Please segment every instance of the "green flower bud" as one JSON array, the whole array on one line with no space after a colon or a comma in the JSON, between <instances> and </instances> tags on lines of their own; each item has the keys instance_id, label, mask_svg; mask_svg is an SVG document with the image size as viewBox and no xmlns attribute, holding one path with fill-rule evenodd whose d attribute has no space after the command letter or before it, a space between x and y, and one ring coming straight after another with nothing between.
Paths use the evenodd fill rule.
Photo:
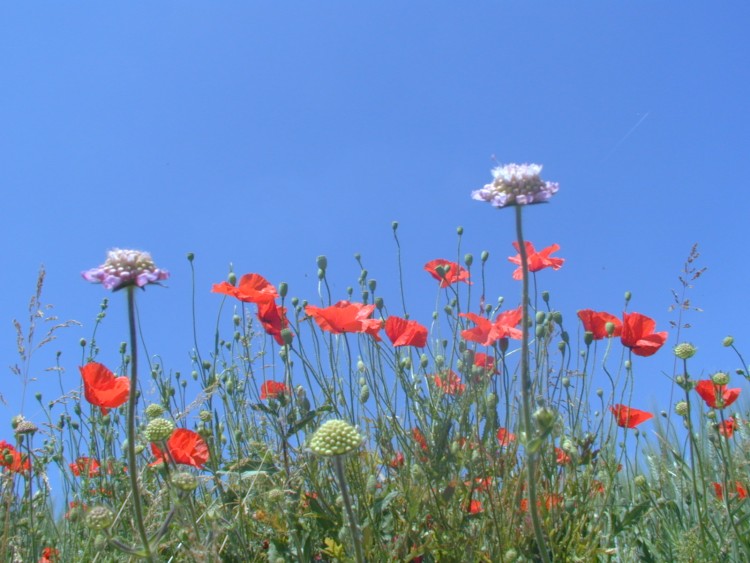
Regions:
<instances>
[{"instance_id":1,"label":"green flower bud","mask_svg":"<svg viewBox=\"0 0 750 563\"><path fill-rule=\"evenodd\" d=\"M282 281L279 285L278 291L279 295L282 299L285 298L288 292L288 283Z\"/></svg>"},{"instance_id":2,"label":"green flower bud","mask_svg":"<svg viewBox=\"0 0 750 563\"><path fill-rule=\"evenodd\" d=\"M634 483L637 487L641 488L645 488L647 485L647 480L645 476L639 474L634 477Z\"/></svg>"},{"instance_id":3,"label":"green flower bud","mask_svg":"<svg viewBox=\"0 0 750 563\"><path fill-rule=\"evenodd\" d=\"M85 338L81 338L79 342L79 343L81 347L85 347L87 344L87 342Z\"/></svg>"},{"instance_id":4,"label":"green flower bud","mask_svg":"<svg viewBox=\"0 0 750 563\"><path fill-rule=\"evenodd\" d=\"M333 419L326 422L315 432L310 442L310 449L316 454L322 456L332 456L343 455L351 452L360 447L364 440L355 427L345 421Z\"/></svg>"},{"instance_id":5,"label":"green flower bud","mask_svg":"<svg viewBox=\"0 0 750 563\"><path fill-rule=\"evenodd\" d=\"M325 277L325 270L321 268L319 268L317 272L317 276L319 280L323 280Z\"/></svg>"},{"instance_id":6,"label":"green flower bud","mask_svg":"<svg viewBox=\"0 0 750 563\"><path fill-rule=\"evenodd\" d=\"M425 368L427 367L429 363L429 359L427 355L423 353L420 357L420 367Z\"/></svg>"},{"instance_id":7,"label":"green flower bud","mask_svg":"<svg viewBox=\"0 0 750 563\"><path fill-rule=\"evenodd\" d=\"M482 251L480 255L481 260L484 264L488 259L489 257L489 253L486 251Z\"/></svg>"},{"instance_id":8,"label":"green flower bud","mask_svg":"<svg viewBox=\"0 0 750 563\"><path fill-rule=\"evenodd\" d=\"M292 344L293 338L293 333L290 329L286 328L284 328L280 331L280 335L284 344L288 346Z\"/></svg>"},{"instance_id":9,"label":"green flower bud","mask_svg":"<svg viewBox=\"0 0 750 563\"><path fill-rule=\"evenodd\" d=\"M728 336L724 338L722 342L723 346L728 347L732 346L734 341L734 339L732 336Z\"/></svg>"},{"instance_id":10,"label":"green flower bud","mask_svg":"<svg viewBox=\"0 0 750 563\"><path fill-rule=\"evenodd\" d=\"M632 296L632 294L630 291L626 291L624 295L624 297L626 304L629 302Z\"/></svg>"},{"instance_id":11,"label":"green flower bud","mask_svg":"<svg viewBox=\"0 0 750 563\"><path fill-rule=\"evenodd\" d=\"M549 302L549 291L543 291L541 295L544 302L547 303Z\"/></svg>"},{"instance_id":12,"label":"green flower bud","mask_svg":"<svg viewBox=\"0 0 750 563\"><path fill-rule=\"evenodd\" d=\"M543 311L537 311L536 316L535 314L536 323L539 324L543 324L546 318L546 313Z\"/></svg>"},{"instance_id":13,"label":"green flower bud","mask_svg":"<svg viewBox=\"0 0 750 563\"><path fill-rule=\"evenodd\" d=\"M171 478L171 482L176 488L187 492L195 490L198 485L198 478L191 473L182 471L172 474Z\"/></svg>"},{"instance_id":14,"label":"green flower bud","mask_svg":"<svg viewBox=\"0 0 750 563\"><path fill-rule=\"evenodd\" d=\"M109 508L102 506L96 506L91 508L86 516L86 523L88 527L94 530L103 530L111 526L114 521L114 513Z\"/></svg>"},{"instance_id":15,"label":"green flower bud","mask_svg":"<svg viewBox=\"0 0 750 563\"><path fill-rule=\"evenodd\" d=\"M464 230L462 226L458 226L457 229L457 233L460 237L463 233L463 229Z\"/></svg>"},{"instance_id":16,"label":"green flower bud","mask_svg":"<svg viewBox=\"0 0 750 563\"><path fill-rule=\"evenodd\" d=\"M186 256L188 261L191 262L193 262L194 258L194 253L192 252L188 252Z\"/></svg>"},{"instance_id":17,"label":"green flower bud","mask_svg":"<svg viewBox=\"0 0 750 563\"><path fill-rule=\"evenodd\" d=\"M382 297L379 296L374 299L374 303L376 307L378 310L382 310L382 309L384 305L384 301Z\"/></svg>"},{"instance_id":18,"label":"green flower bud","mask_svg":"<svg viewBox=\"0 0 750 563\"><path fill-rule=\"evenodd\" d=\"M321 270L326 270L327 266L327 258L325 255L321 255L317 257L316 261L317 267Z\"/></svg>"},{"instance_id":19,"label":"green flower bud","mask_svg":"<svg viewBox=\"0 0 750 563\"><path fill-rule=\"evenodd\" d=\"M362 386L361 386L359 398L361 403L365 404L369 398L370 394L369 386L365 385L364 385Z\"/></svg>"},{"instance_id":20,"label":"green flower bud","mask_svg":"<svg viewBox=\"0 0 750 563\"><path fill-rule=\"evenodd\" d=\"M161 442L167 440L171 435L175 428L174 423L170 420L163 418L155 418L149 422L144 432L144 435L147 441L152 442Z\"/></svg>"},{"instance_id":21,"label":"green flower bud","mask_svg":"<svg viewBox=\"0 0 750 563\"><path fill-rule=\"evenodd\" d=\"M396 221L392 221L392 230L395 231L398 229L399 223Z\"/></svg>"},{"instance_id":22,"label":"green flower bud","mask_svg":"<svg viewBox=\"0 0 750 563\"><path fill-rule=\"evenodd\" d=\"M561 312L557 311L552 311L551 316L555 323L559 325L562 325L563 321L563 316Z\"/></svg>"},{"instance_id":23,"label":"green flower bud","mask_svg":"<svg viewBox=\"0 0 750 563\"><path fill-rule=\"evenodd\" d=\"M673 349L674 355L681 359L686 360L694 356L697 350L695 346L690 343L680 343Z\"/></svg>"},{"instance_id":24,"label":"green flower bud","mask_svg":"<svg viewBox=\"0 0 750 563\"><path fill-rule=\"evenodd\" d=\"M377 281L374 279L370 279L368 282L368 287L371 292L375 292L377 285Z\"/></svg>"},{"instance_id":25,"label":"green flower bud","mask_svg":"<svg viewBox=\"0 0 750 563\"><path fill-rule=\"evenodd\" d=\"M730 377L727 373L721 372L717 372L711 376L711 380L715 385L720 386L726 385L730 382Z\"/></svg>"},{"instance_id":26,"label":"green flower bud","mask_svg":"<svg viewBox=\"0 0 750 563\"><path fill-rule=\"evenodd\" d=\"M584 343L587 347L591 345L593 341L594 337L593 332L587 330L584 334Z\"/></svg>"},{"instance_id":27,"label":"green flower bud","mask_svg":"<svg viewBox=\"0 0 750 563\"><path fill-rule=\"evenodd\" d=\"M227 278L228 283L235 287L237 280L236 274L234 272L230 271L227 277Z\"/></svg>"},{"instance_id":28,"label":"green flower bud","mask_svg":"<svg viewBox=\"0 0 750 563\"><path fill-rule=\"evenodd\" d=\"M688 415L689 407L688 403L685 401L679 401L675 406L675 413L679 416L684 417Z\"/></svg>"},{"instance_id":29,"label":"green flower bud","mask_svg":"<svg viewBox=\"0 0 750 563\"><path fill-rule=\"evenodd\" d=\"M473 255L471 254L466 254L464 258L465 265L470 268L473 263Z\"/></svg>"},{"instance_id":30,"label":"green flower bud","mask_svg":"<svg viewBox=\"0 0 750 563\"><path fill-rule=\"evenodd\" d=\"M607 335L611 337L614 333L616 328L615 324L612 322L607 322L605 325L605 329L607 333Z\"/></svg>"},{"instance_id":31,"label":"green flower bud","mask_svg":"<svg viewBox=\"0 0 750 563\"><path fill-rule=\"evenodd\" d=\"M162 405L156 404L150 404L146 407L145 412L146 416L150 419L154 419L159 417L164 414L165 410Z\"/></svg>"}]
</instances>

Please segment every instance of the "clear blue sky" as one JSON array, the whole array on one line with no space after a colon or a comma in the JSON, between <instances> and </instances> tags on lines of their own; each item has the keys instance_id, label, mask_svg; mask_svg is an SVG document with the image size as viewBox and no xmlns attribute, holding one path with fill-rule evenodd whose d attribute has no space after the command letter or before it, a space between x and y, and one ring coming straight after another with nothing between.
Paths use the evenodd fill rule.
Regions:
<instances>
[{"instance_id":1,"label":"clear blue sky","mask_svg":"<svg viewBox=\"0 0 750 563\"><path fill-rule=\"evenodd\" d=\"M352 255L358 251L393 313L399 313L391 221L399 220L408 297L413 317L428 324L436 286L421 267L434 257L456 258L455 228L465 227L462 253L489 250L490 297L499 295L516 304L519 285L510 278L514 214L470 200L470 192L488 182L494 161L543 163L543 176L562 186L552 203L527 210L526 237L541 247L557 242L567 263L559 272L540 272L540 289L549 289L572 330L577 308L620 312L624 290L633 291L631 309L657 318L659 331L668 328L671 291L692 244L698 241L707 272L689 297L706 312L691 315L688 336L700 349L695 362L708 372L739 367L720 339L734 333L740 347L750 351L745 292L748 277L747 192L749 132L747 2L663 2L471 2L288 3L183 1L110 3L5 3L0 6L0 207L1 301L0 346L5 365L16 362L12 318L24 319L40 263L48 270L45 302L55 304L58 316L83 321L84 328L69 330L31 364L46 401L57 395L44 369L61 349L67 389L78 387L79 338L89 336L104 290L83 282L79 272L102 262L109 247L145 248L172 274L168 289L150 288L140 299L150 351L161 354L166 368L188 372L191 346L189 251L196 253L200 336L208 349L221 297L209 293L211 284L223 280L231 261L238 273L258 272L274 283L289 281L291 296L316 300L316 255L327 254L335 298L342 298L360 273ZM636 363L636 406L668 408L662 371L671 373L673 356L667 349ZM116 293L100 338L103 362L117 363L117 344L126 337L123 296ZM7 419L17 413L21 386L8 372L2 389ZM39 416L33 398L25 414Z\"/></svg>"}]
</instances>

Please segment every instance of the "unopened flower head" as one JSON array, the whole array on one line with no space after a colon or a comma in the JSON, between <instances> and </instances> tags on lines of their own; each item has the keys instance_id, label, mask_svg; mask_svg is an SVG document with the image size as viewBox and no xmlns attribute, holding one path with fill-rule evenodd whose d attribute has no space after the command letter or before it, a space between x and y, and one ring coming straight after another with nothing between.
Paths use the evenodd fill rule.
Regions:
<instances>
[{"instance_id":1,"label":"unopened flower head","mask_svg":"<svg viewBox=\"0 0 750 563\"><path fill-rule=\"evenodd\" d=\"M730 378L728 374L724 372L717 372L711 376L711 380L715 385L720 386L724 386L728 384L730 380Z\"/></svg>"},{"instance_id":2,"label":"unopened flower head","mask_svg":"<svg viewBox=\"0 0 750 563\"><path fill-rule=\"evenodd\" d=\"M149 422L144 432L146 440L150 442L159 442L167 440L171 435L175 428L175 424L170 420L163 418L155 418Z\"/></svg>"},{"instance_id":3,"label":"unopened flower head","mask_svg":"<svg viewBox=\"0 0 750 563\"><path fill-rule=\"evenodd\" d=\"M314 434L310 443L310 448L315 454L323 456L334 456L346 454L355 450L362 444L363 439L355 427L343 420L329 420L322 425Z\"/></svg>"},{"instance_id":4,"label":"unopened flower head","mask_svg":"<svg viewBox=\"0 0 750 563\"><path fill-rule=\"evenodd\" d=\"M142 288L151 283L157 283L168 278L169 273L156 267L150 253L141 251L125 249L114 249L109 251L105 263L98 267L89 270L82 273L83 278L90 282L101 283L107 290L117 290L130 285L135 285Z\"/></svg>"},{"instance_id":5,"label":"unopened flower head","mask_svg":"<svg viewBox=\"0 0 750 563\"><path fill-rule=\"evenodd\" d=\"M558 191L559 185L554 182L545 182L539 177L543 166L536 164L509 164L492 170L494 180L480 189L472 192L472 199L488 202L494 207L500 208L515 205L525 205L546 202Z\"/></svg>"},{"instance_id":6,"label":"unopened flower head","mask_svg":"<svg viewBox=\"0 0 750 563\"><path fill-rule=\"evenodd\" d=\"M697 350L695 346L690 343L685 342L677 345L673 350L674 354L681 359L686 360L694 356Z\"/></svg>"}]
</instances>

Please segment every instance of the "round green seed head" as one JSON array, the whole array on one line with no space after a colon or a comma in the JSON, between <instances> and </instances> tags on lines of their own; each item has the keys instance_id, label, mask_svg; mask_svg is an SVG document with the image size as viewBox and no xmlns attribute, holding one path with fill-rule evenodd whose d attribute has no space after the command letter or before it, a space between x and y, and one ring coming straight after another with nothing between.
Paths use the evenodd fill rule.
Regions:
<instances>
[{"instance_id":1,"label":"round green seed head","mask_svg":"<svg viewBox=\"0 0 750 563\"><path fill-rule=\"evenodd\" d=\"M363 437L359 433L356 428L347 422L342 420L329 420L322 425L314 434L310 443L310 449L316 454L322 456L335 456L349 453L360 447L363 441Z\"/></svg>"},{"instance_id":2,"label":"round green seed head","mask_svg":"<svg viewBox=\"0 0 750 563\"><path fill-rule=\"evenodd\" d=\"M89 528L96 530L103 530L111 526L114 520L114 514L109 508L102 506L91 507L86 516L86 523Z\"/></svg>"},{"instance_id":3,"label":"round green seed head","mask_svg":"<svg viewBox=\"0 0 750 563\"><path fill-rule=\"evenodd\" d=\"M711 379L714 384L718 386L723 386L728 384L730 380L729 374L722 372L717 372L711 376Z\"/></svg>"},{"instance_id":4,"label":"round green seed head","mask_svg":"<svg viewBox=\"0 0 750 563\"><path fill-rule=\"evenodd\" d=\"M191 473L187 472L177 472L172 475L171 480L173 485L177 488L183 491L192 491L196 489L198 485L198 478Z\"/></svg>"},{"instance_id":5,"label":"round green seed head","mask_svg":"<svg viewBox=\"0 0 750 563\"><path fill-rule=\"evenodd\" d=\"M175 428L174 423L170 420L162 418L156 418L149 422L145 430L144 435L149 442L160 442L168 439L171 435Z\"/></svg>"},{"instance_id":6,"label":"round green seed head","mask_svg":"<svg viewBox=\"0 0 750 563\"><path fill-rule=\"evenodd\" d=\"M685 401L679 401L675 406L675 413L678 415L683 417L688 415L688 403Z\"/></svg>"},{"instance_id":7,"label":"round green seed head","mask_svg":"<svg viewBox=\"0 0 750 563\"><path fill-rule=\"evenodd\" d=\"M732 346L734 341L734 339L732 336L728 336L723 339L723 346L728 347Z\"/></svg>"},{"instance_id":8,"label":"round green seed head","mask_svg":"<svg viewBox=\"0 0 750 563\"><path fill-rule=\"evenodd\" d=\"M157 404L150 404L146 407L145 412L146 416L150 419L154 419L159 417L163 415L165 411L161 405Z\"/></svg>"},{"instance_id":9,"label":"round green seed head","mask_svg":"<svg viewBox=\"0 0 750 563\"><path fill-rule=\"evenodd\" d=\"M690 343L681 343L676 346L673 351L676 356L681 359L686 360L694 356L697 350L695 346Z\"/></svg>"}]
</instances>

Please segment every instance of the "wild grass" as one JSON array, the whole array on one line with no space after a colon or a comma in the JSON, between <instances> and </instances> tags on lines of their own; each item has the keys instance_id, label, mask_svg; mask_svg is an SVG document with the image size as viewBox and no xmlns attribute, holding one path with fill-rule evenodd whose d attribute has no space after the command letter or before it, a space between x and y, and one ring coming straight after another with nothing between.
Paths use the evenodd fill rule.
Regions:
<instances>
[{"instance_id":1,"label":"wild grass","mask_svg":"<svg viewBox=\"0 0 750 563\"><path fill-rule=\"evenodd\" d=\"M408 319L404 295L388 304L358 257L362 273L345 295L332 296L325 257L319 257L317 308L326 309L341 299L373 309L340 332L320 323L306 299L288 298L286 284L280 284L273 302L281 316L275 326L264 325L255 313L261 305L195 288L197 298L221 300L213 342L184 343L192 358L190 372L142 360L135 397L106 413L87 399L82 388L66 389L60 377L59 397L44 402L36 396L44 416L38 420L14 419L14 434L2 443L0 551L7 561L331 561L745 561L750 560L750 428L747 415L720 401L712 408L694 389L701 360L681 350L672 376L676 402L648 422L655 431L650 438L637 427L620 426L609 409L617 404L639 407L632 369L633 351L616 336L594 337L571 312L559 312L550 293L530 290L528 335L529 417L524 422L522 340L501 336L485 347L466 336L478 324L462 314L472 313L490 321L518 306L519 300L494 301L486 293L486 251L476 261L472 255L423 279L424 291L435 291L436 305L431 319ZM96 362L132 379L134 337L117 350L99 349L97 333L110 307L125 307L124 290L104 300L88 339L81 342L81 366L53 366L58 373ZM29 355L70 324L57 321L42 303L42 274L30 306L28 326L17 321L19 362L12 371L26 382ZM310 451L311 437L327 420L344 420L363 438L328 455ZM701 274L694 247L681 274L671 338L686 325L680 313L692 309L687 292ZM383 325L391 317L418 321L427 330L424 345L394 346ZM171 445L172 426L194 431L207 450L207 460L191 445ZM744 388L748 368L732 340L723 343L738 353L730 387ZM135 406L133 440L129 442L127 406ZM157 464L152 442L165 454L166 463ZM464 268L473 286L453 279ZM34 339L40 325L48 327L37 345ZM672 354L670 344L655 353Z\"/></svg>"}]
</instances>

